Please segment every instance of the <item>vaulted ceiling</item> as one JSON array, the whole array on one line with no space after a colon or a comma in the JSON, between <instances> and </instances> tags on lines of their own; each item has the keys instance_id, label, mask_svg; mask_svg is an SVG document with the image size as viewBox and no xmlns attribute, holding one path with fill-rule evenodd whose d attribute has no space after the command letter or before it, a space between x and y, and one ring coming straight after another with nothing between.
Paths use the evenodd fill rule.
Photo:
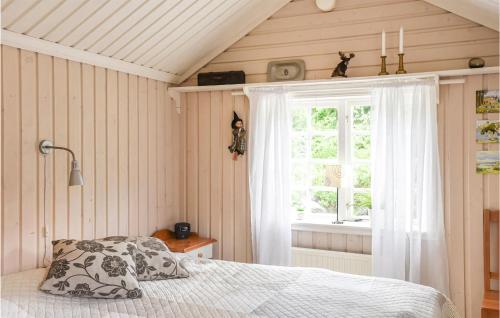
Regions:
<instances>
[{"instance_id":1,"label":"vaulted ceiling","mask_svg":"<svg viewBox=\"0 0 500 318\"><path fill-rule=\"evenodd\" d=\"M148 74L152 77L174 83L180 83L288 2L288 0L98 0L1 0L2 43L50 54L65 52L74 59L81 55L80 62L100 61L102 65L115 64L126 70L129 65L131 72Z\"/></svg>"},{"instance_id":2,"label":"vaulted ceiling","mask_svg":"<svg viewBox=\"0 0 500 318\"><path fill-rule=\"evenodd\" d=\"M1 43L46 54L115 69L172 83L180 83L190 76L290 1L291 0L1 0ZM498 31L498 0L424 0Z\"/></svg>"}]
</instances>

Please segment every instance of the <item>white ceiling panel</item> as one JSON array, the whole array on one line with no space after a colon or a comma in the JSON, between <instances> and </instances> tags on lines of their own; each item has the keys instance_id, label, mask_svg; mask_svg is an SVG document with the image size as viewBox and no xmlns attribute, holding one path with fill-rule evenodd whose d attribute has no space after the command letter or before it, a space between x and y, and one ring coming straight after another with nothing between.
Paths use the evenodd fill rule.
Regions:
<instances>
[{"instance_id":1,"label":"white ceiling panel","mask_svg":"<svg viewBox=\"0 0 500 318\"><path fill-rule=\"evenodd\" d=\"M185 0L177 3L165 14L163 15L152 24L147 27L141 34L130 41L118 51L112 55L116 57L130 62L134 62L129 57L133 54L146 51L156 44L155 39L157 39L158 35L168 31L182 24L186 20L185 17L192 12L196 12L201 9L210 1L208 0Z\"/></svg>"},{"instance_id":2,"label":"white ceiling panel","mask_svg":"<svg viewBox=\"0 0 500 318\"><path fill-rule=\"evenodd\" d=\"M8 27L11 31L19 33L24 33L26 32L40 21L47 15L58 7L65 0L44 0L39 2L26 14L20 18L15 22Z\"/></svg>"},{"instance_id":3,"label":"white ceiling panel","mask_svg":"<svg viewBox=\"0 0 500 318\"><path fill-rule=\"evenodd\" d=\"M130 28L127 32L118 38L102 52L94 52L108 56L112 56L121 60L126 55L129 47L135 47L135 44L149 37L151 32L158 31L154 28L159 24L161 27L161 23L157 21L161 21L173 11L176 12L176 8L184 2L190 2L195 0L187 0L183 1L175 0L165 0L161 5L146 16L135 25ZM169 23L166 19L163 23Z\"/></svg>"},{"instance_id":4,"label":"white ceiling panel","mask_svg":"<svg viewBox=\"0 0 500 318\"><path fill-rule=\"evenodd\" d=\"M237 0L212 0L200 9L189 11L190 15L187 15L184 19L180 19L179 23L165 32L163 30L154 37L151 42L152 45L150 50L138 50L135 55L130 56L130 60L143 65L151 58L165 50L169 46L174 44L183 39L191 39L192 33L204 25L206 21L210 21L214 16L213 12L222 12L229 6L233 5Z\"/></svg>"},{"instance_id":5,"label":"white ceiling panel","mask_svg":"<svg viewBox=\"0 0 500 318\"><path fill-rule=\"evenodd\" d=\"M163 0L148 0L140 7L130 15L121 21L109 31L103 34L102 34L100 38L96 38L95 42L90 47L81 49L87 49L92 52L98 53L102 52L119 39L125 34L126 34L142 20L146 19L146 17L158 8L163 2Z\"/></svg>"},{"instance_id":6,"label":"white ceiling panel","mask_svg":"<svg viewBox=\"0 0 500 318\"><path fill-rule=\"evenodd\" d=\"M82 21L69 33L61 40L57 43L68 46L73 46L78 43L85 38L88 34L96 29L99 29L100 25L102 24L111 17L118 14L118 11L128 3L124 0L113 0L108 2L98 9L91 15L86 19Z\"/></svg>"},{"instance_id":7,"label":"white ceiling panel","mask_svg":"<svg viewBox=\"0 0 500 318\"><path fill-rule=\"evenodd\" d=\"M13 1L9 3L2 7L1 20L2 29L8 27L13 24L16 20L20 18L25 14L29 12L31 8L35 6L38 0L24 0L22 1Z\"/></svg>"},{"instance_id":8,"label":"white ceiling panel","mask_svg":"<svg viewBox=\"0 0 500 318\"><path fill-rule=\"evenodd\" d=\"M2 43L13 46L102 66L108 65L124 72L129 68L131 73L164 80L173 83L179 83L192 74L290 1L291 0L1 0L2 36Z\"/></svg>"},{"instance_id":9,"label":"white ceiling panel","mask_svg":"<svg viewBox=\"0 0 500 318\"><path fill-rule=\"evenodd\" d=\"M58 43L62 40L103 7L107 5L108 1L98 0L87 0L82 6L78 8L69 15L65 17L58 25L42 37L45 40Z\"/></svg>"},{"instance_id":10,"label":"white ceiling panel","mask_svg":"<svg viewBox=\"0 0 500 318\"><path fill-rule=\"evenodd\" d=\"M40 17L37 10L32 10L32 14L41 18L27 30L29 31L21 32L35 38L42 38L46 35L65 19L78 9L84 4L85 4L86 0L78 0L70 1L64 0L59 6L54 9L48 14ZM21 1L19 0L13 0L16 1ZM9 30L9 28L5 28Z\"/></svg>"},{"instance_id":11,"label":"white ceiling panel","mask_svg":"<svg viewBox=\"0 0 500 318\"><path fill-rule=\"evenodd\" d=\"M111 15L106 19L97 27L93 28L93 30L89 32L82 38L78 42L74 47L78 49L87 49L93 45L99 40L109 33L121 22L125 20L129 17L135 12L141 9L144 5L147 0L132 0L125 5L120 7L120 8L116 13Z\"/></svg>"}]
</instances>

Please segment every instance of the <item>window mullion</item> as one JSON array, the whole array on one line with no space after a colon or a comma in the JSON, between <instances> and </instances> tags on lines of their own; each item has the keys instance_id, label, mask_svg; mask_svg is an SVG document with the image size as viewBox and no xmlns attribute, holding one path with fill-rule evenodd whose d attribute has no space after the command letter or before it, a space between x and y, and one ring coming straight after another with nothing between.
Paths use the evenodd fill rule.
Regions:
<instances>
[{"instance_id":1,"label":"window mullion","mask_svg":"<svg viewBox=\"0 0 500 318\"><path fill-rule=\"evenodd\" d=\"M339 219L342 220L346 218L347 214L346 207L346 189L345 185L346 175L346 164L349 160L347 151L347 139L346 128L348 121L346 106L346 102L344 99L338 108L338 141L339 145L338 149L339 161L342 167L342 185L339 189L338 194L338 200L339 208L338 206Z\"/></svg>"},{"instance_id":2,"label":"window mullion","mask_svg":"<svg viewBox=\"0 0 500 318\"><path fill-rule=\"evenodd\" d=\"M312 158L312 106L307 106L307 131L306 129L307 134L306 139L307 149L306 156L307 168L309 171L313 171ZM307 200L306 213L310 214L312 212L312 208L311 204L312 200L312 193L311 189L313 176L312 177L312 173L307 173L307 185L306 196Z\"/></svg>"}]
</instances>

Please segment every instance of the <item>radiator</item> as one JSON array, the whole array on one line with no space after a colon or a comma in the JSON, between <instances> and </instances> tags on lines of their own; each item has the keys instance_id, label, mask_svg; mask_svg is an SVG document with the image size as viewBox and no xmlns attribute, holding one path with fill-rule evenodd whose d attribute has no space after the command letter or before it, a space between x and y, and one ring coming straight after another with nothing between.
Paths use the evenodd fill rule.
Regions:
<instances>
[{"instance_id":1,"label":"radiator","mask_svg":"<svg viewBox=\"0 0 500 318\"><path fill-rule=\"evenodd\" d=\"M300 267L316 267L328 269L339 272L362 275L371 275L371 255L350 253L306 248L292 247L292 265Z\"/></svg>"}]
</instances>

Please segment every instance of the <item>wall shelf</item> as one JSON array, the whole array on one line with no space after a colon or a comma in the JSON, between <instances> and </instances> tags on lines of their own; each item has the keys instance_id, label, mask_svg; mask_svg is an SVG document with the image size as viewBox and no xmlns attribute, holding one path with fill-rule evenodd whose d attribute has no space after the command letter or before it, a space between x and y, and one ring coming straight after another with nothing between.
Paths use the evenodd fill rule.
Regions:
<instances>
[{"instance_id":1,"label":"wall shelf","mask_svg":"<svg viewBox=\"0 0 500 318\"><path fill-rule=\"evenodd\" d=\"M168 87L168 94L174 101L176 109L180 113L182 107L181 102L181 94L191 92L230 91L235 95L242 95L245 88L256 87L272 87L283 86L288 87L297 86L320 85L330 85L336 83L361 83L378 82L383 80L408 79L422 78L436 76L440 79L439 83L442 85L464 83L466 79L453 79L453 77L476 75L494 74L500 72L500 66L488 67L472 69L461 69L440 71L416 73L410 73L402 75L373 76L363 77L341 78L335 78L323 80L308 80L300 81L278 82L253 83L243 84L218 85L202 86L188 86Z\"/></svg>"}]
</instances>

